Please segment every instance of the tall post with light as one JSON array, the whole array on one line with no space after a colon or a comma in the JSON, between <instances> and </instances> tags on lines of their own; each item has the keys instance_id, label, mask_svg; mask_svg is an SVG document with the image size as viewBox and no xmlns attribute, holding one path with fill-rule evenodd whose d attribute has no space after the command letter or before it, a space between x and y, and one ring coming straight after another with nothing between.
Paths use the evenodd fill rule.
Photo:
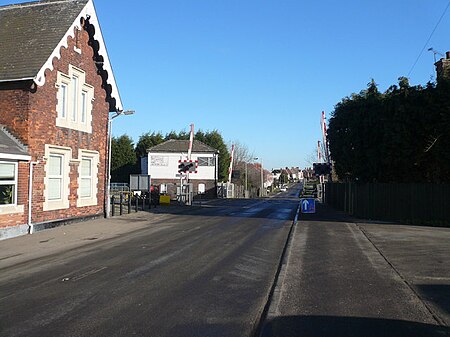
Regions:
<instances>
[{"instance_id":1,"label":"tall post with light","mask_svg":"<svg viewBox=\"0 0 450 337\"><path fill-rule=\"evenodd\" d=\"M108 166L107 175L107 183L105 201L106 205L105 206L105 217L108 218L110 217L111 206L110 201L110 195L111 173L111 167L112 133L112 123L113 119L114 119L121 115L131 115L135 113L135 111L133 110L125 110L127 111L120 110L122 111L117 111L114 113L116 114L108 118L108 163L107 168Z\"/></svg>"},{"instance_id":2,"label":"tall post with light","mask_svg":"<svg viewBox=\"0 0 450 337\"><path fill-rule=\"evenodd\" d=\"M260 197L262 197L266 194L262 191L264 191L263 174L263 161L261 157L261 188Z\"/></svg>"}]
</instances>

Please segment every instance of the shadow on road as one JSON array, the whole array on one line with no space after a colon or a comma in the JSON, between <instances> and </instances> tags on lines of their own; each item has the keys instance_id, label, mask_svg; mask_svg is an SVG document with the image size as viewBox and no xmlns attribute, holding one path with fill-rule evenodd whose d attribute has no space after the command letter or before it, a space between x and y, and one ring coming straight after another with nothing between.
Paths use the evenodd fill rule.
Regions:
<instances>
[{"instance_id":1,"label":"shadow on road","mask_svg":"<svg viewBox=\"0 0 450 337\"><path fill-rule=\"evenodd\" d=\"M316 316L287 316L276 318L266 323L260 336L265 337L289 337L293 336L310 337L413 337L442 337L450 335L450 328L408 321L358 317Z\"/></svg>"},{"instance_id":2,"label":"shadow on road","mask_svg":"<svg viewBox=\"0 0 450 337\"><path fill-rule=\"evenodd\" d=\"M283 220L292 220L294 216L300 201L298 197L286 197L284 198L272 198L250 199L217 199L200 202L196 202L193 206L184 206L176 204L166 205L160 205L155 208L145 209L145 212L157 214L170 214L196 216L227 217L252 218L259 218Z\"/></svg>"},{"instance_id":3,"label":"shadow on road","mask_svg":"<svg viewBox=\"0 0 450 337\"><path fill-rule=\"evenodd\" d=\"M450 315L450 284L423 284L421 285L415 285L419 292L422 298L427 301L431 302L449 315Z\"/></svg>"}]
</instances>

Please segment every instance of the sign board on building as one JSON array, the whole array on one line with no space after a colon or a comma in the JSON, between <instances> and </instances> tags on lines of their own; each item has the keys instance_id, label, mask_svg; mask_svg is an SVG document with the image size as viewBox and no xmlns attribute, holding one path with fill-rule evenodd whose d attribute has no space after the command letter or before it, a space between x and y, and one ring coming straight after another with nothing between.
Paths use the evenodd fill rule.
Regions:
<instances>
[{"instance_id":1,"label":"sign board on building","mask_svg":"<svg viewBox=\"0 0 450 337\"><path fill-rule=\"evenodd\" d=\"M131 174L130 177L130 190L133 191L150 191L151 183L151 179L150 175L140 174Z\"/></svg>"}]
</instances>

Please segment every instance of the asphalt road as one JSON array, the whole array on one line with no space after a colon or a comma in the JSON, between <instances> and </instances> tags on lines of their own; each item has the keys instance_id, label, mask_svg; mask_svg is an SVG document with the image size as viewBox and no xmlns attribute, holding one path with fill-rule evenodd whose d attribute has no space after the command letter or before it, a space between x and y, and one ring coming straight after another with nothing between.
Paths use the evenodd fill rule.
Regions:
<instances>
[{"instance_id":1,"label":"asphalt road","mask_svg":"<svg viewBox=\"0 0 450 337\"><path fill-rule=\"evenodd\" d=\"M298 203L298 186L271 199L255 200L226 200L189 208L161 218L159 224L154 222L124 235L106 240L94 241L90 244L64 250L54 254L29 260L0 269L0 336L160 336L203 336L251 336L256 328L269 295Z\"/></svg>"}]
</instances>

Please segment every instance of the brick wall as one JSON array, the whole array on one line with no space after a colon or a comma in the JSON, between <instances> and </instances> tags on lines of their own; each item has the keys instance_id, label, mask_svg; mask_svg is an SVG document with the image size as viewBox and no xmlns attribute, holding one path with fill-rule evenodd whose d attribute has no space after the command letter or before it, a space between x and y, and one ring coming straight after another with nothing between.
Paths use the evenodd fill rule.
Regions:
<instances>
[{"instance_id":1,"label":"brick wall","mask_svg":"<svg viewBox=\"0 0 450 337\"><path fill-rule=\"evenodd\" d=\"M29 179L28 181L29 169L29 163L21 160L18 164L18 174L17 197L17 205L24 205L24 213L6 214L0 214L0 228L5 227L15 226L27 223L28 205L28 187Z\"/></svg>"},{"instance_id":2,"label":"brick wall","mask_svg":"<svg viewBox=\"0 0 450 337\"><path fill-rule=\"evenodd\" d=\"M11 133L25 144L28 144L29 130L29 119L28 115L29 111L29 101L31 82L20 83L20 85L14 83L3 84L0 88L0 101L1 105L0 124L6 125Z\"/></svg>"},{"instance_id":3,"label":"brick wall","mask_svg":"<svg viewBox=\"0 0 450 337\"><path fill-rule=\"evenodd\" d=\"M46 84L31 91L18 87L3 87L0 91L0 101L2 108L0 123L4 124L27 146L32 159L40 162L34 167L33 182L33 192L32 219L33 223L99 214L103 213L104 207L105 180L106 174L107 132L109 105L106 101L106 93L102 86L102 80L93 61L93 49L88 45L89 37L87 31L78 32L76 40L69 37L68 48L61 48L61 58L53 60L54 69L45 72ZM78 159L78 149L94 150L99 152L97 206L77 207L78 171L78 162L70 162L70 208L51 211L43 211L44 193L45 162L43 158L45 154L45 144L68 147L72 148L72 159ZM94 87L94 98L92 112L92 134L56 126L57 87L55 87L58 71L68 74L70 64L86 72L86 82ZM20 167L25 165L27 169L20 174L19 190L19 199L27 205L28 187L28 163L23 163ZM25 223L23 215L10 216L8 223ZM81 54L74 50L75 45L81 49ZM4 225L6 221L0 218L0 226Z\"/></svg>"},{"instance_id":4,"label":"brick wall","mask_svg":"<svg viewBox=\"0 0 450 337\"><path fill-rule=\"evenodd\" d=\"M46 82L44 86L38 87L35 93L30 96L30 105L31 109L30 120L31 124L30 133L29 149L35 159L41 160L45 153L45 144L49 144L68 147L72 148L72 159L78 159L78 149L94 150L99 152L100 158L98 170L97 206L77 207L78 171L78 166L75 162L70 164L70 208L66 209L44 212L42 208L44 200L43 191L34 191L33 214L33 222L38 222L98 214L103 212L104 206L105 180L107 141L107 129L109 105L106 101L106 94L102 87L102 79L97 73L97 69L93 60L93 50L88 44L89 37L87 32L83 30L77 34L77 42L69 36L68 48L61 48L61 58L53 61L54 71L46 71ZM86 82L94 87L94 98L92 113L92 134L56 126L57 89L55 85L58 71L68 74L70 64L86 72ZM44 186L45 171L43 163L36 166L34 179L36 186ZM75 45L82 50L80 54L74 50Z\"/></svg>"}]
</instances>

